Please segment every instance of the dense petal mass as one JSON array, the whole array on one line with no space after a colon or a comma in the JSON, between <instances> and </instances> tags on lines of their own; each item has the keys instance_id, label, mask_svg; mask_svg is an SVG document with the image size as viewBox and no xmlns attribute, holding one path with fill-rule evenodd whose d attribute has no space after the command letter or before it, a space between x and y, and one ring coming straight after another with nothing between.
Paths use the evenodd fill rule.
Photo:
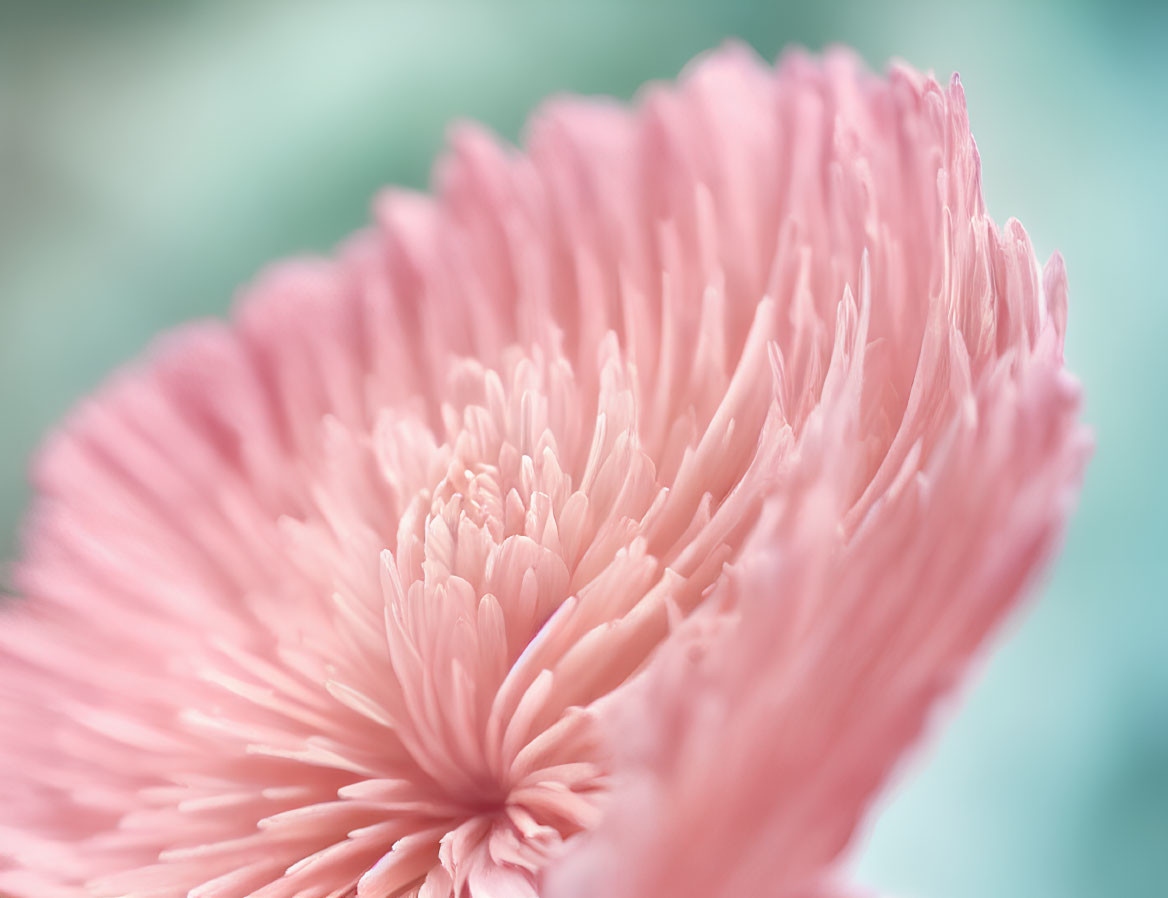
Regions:
<instances>
[{"instance_id":1,"label":"dense petal mass","mask_svg":"<svg viewBox=\"0 0 1168 898\"><path fill-rule=\"evenodd\" d=\"M873 794L968 660L1055 545L1087 456L1075 385L1062 366L1067 281L1057 255L1041 271L1022 227L986 217L962 91L900 67L878 78L841 50L819 59L790 54L774 70L733 46L696 63L675 87L651 87L633 109L594 100L558 100L535 118L523 153L465 127L437 171L434 197L391 191L377 203L375 223L329 259L287 263L262 276L231 321L180 330L82 406L42 454L18 587L0 629L0 891L22 898L331 898L829 895L835 863Z\"/></svg>"},{"instance_id":2,"label":"dense petal mass","mask_svg":"<svg viewBox=\"0 0 1168 898\"><path fill-rule=\"evenodd\" d=\"M611 710L608 731L628 736L614 742L613 791L604 823L552 872L546 894L561 898L611 896L831 895L829 874L873 792L923 726L936 698L952 687L964 664L1010 604L1058 535L1085 458L1086 444L1075 433L1076 392L1050 360L1030 360L1014 382L1002 377L980 389L930 462L907 470L883 495L854 533L842 534L837 525L847 500L822 468L844 466L854 417L846 413L828 433L808 434L809 472L782 500L773 500L711 602L735 613L692 616L658 654L647 672Z\"/></svg>"}]
</instances>

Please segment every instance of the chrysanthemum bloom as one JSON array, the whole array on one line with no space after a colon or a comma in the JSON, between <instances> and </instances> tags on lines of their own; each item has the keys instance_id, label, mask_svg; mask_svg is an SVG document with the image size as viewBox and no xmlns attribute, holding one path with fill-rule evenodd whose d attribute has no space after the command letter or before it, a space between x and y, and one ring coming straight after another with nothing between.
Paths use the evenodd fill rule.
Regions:
<instances>
[{"instance_id":1,"label":"chrysanthemum bloom","mask_svg":"<svg viewBox=\"0 0 1168 898\"><path fill-rule=\"evenodd\" d=\"M846 53L787 57L775 72L734 47L698 63L675 88L651 88L633 110L599 101L559 100L536 117L522 154L464 128L438 171L435 197L390 192L337 258L280 265L248 293L231 323L199 324L173 335L81 407L40 458L26 550L0 635L0 890L19 897L256 898L775 896L829 894L837 861L875 789L1056 542L1087 455L1075 385L1063 369L1066 281L1057 255L1041 271L1020 224L998 228L985 214L962 92L902 67L874 77Z\"/></svg>"}]
</instances>

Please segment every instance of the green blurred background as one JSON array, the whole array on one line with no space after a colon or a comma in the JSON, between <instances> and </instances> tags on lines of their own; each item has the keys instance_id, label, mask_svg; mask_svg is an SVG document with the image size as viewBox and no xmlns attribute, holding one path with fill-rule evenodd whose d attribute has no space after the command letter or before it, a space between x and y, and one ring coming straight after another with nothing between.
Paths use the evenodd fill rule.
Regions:
<instances>
[{"instance_id":1,"label":"green blurred background","mask_svg":"<svg viewBox=\"0 0 1168 898\"><path fill-rule=\"evenodd\" d=\"M225 312L236 289L269 260L306 250L323 251L364 222L373 191L389 181L422 187L451 118L473 116L513 140L540 97L563 90L629 97L644 80L673 77L693 54L738 35L771 59L787 44L849 43L878 67L893 55L943 75L958 69L966 85L992 212L1023 219L1043 257L1057 247L1066 255L1073 285L1068 360L1085 383L1098 450L1065 551L1036 606L1014 624L942 734L881 807L857 856L858 878L888 893L936 898L1168 895L1168 576L1165 475L1168 309L1160 268L1168 235L1168 4L989 0L961 3L546 2L117 2L0 3L0 547L11 558L20 510L27 498L24 467L39 438L75 399L162 329L190 317Z\"/></svg>"}]
</instances>

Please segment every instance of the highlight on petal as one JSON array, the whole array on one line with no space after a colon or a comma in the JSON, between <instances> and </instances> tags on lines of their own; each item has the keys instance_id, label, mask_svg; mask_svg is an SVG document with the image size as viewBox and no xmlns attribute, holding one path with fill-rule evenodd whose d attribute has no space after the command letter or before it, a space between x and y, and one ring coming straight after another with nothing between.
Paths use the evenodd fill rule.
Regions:
<instances>
[{"instance_id":1,"label":"highlight on petal","mask_svg":"<svg viewBox=\"0 0 1168 898\"><path fill-rule=\"evenodd\" d=\"M561 99L535 116L523 152L465 126L438 167L433 198L391 190L376 203L375 222L329 259L286 263L261 276L229 323L195 324L171 336L79 408L41 455L18 588L0 628L0 891L21 898L318 898L834 895L839 858L870 801L943 696L1055 547L1088 455L1076 386L1062 366L1067 277L1058 255L1041 271L1021 225L987 218L962 90L900 66L878 77L841 49L819 58L791 53L773 69L734 45L695 62L675 86L650 86L632 109L601 100Z\"/></svg>"}]
</instances>

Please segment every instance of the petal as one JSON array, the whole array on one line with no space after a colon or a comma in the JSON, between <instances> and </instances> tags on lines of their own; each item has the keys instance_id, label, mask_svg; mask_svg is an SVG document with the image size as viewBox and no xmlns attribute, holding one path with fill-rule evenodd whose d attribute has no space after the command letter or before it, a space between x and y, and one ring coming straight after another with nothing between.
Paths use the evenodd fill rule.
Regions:
<instances>
[{"instance_id":1,"label":"petal","mask_svg":"<svg viewBox=\"0 0 1168 898\"><path fill-rule=\"evenodd\" d=\"M906 748L917 739L936 700L952 688L978 646L1011 607L1060 534L1090 447L1075 421L1079 394L1052 359L1038 359L1015 382L999 379L983 391L973 413L953 423L944 446L921 471L876 503L853 536L842 535L837 524L841 498L838 478L822 477L842 461L839 438L826 438L818 458L806 467L798 500L770 513L743 556L722 600L738 610L735 622L698 615L658 655L642 684L610 705L612 744L618 755L613 802L607 818L548 875L546 894L552 898L610 895L732 896L788 893L824 883L870 801Z\"/></svg>"}]
</instances>

